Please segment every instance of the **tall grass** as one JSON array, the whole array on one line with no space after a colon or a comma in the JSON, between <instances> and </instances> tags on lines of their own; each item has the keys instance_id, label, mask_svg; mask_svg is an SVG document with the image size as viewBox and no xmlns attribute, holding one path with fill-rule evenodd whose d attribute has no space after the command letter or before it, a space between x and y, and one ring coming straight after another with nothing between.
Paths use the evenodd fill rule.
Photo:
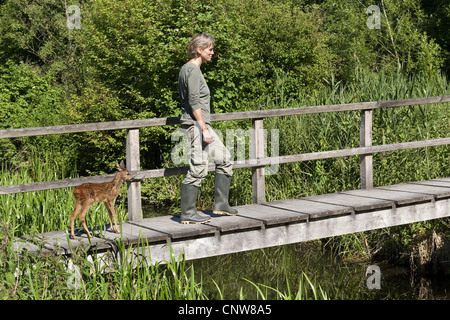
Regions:
<instances>
[{"instance_id":1,"label":"tall grass","mask_svg":"<svg viewBox=\"0 0 450 320\"><path fill-rule=\"evenodd\" d=\"M14 253L11 242L5 241L9 233L4 226L0 230L3 239L0 245L0 299L53 300L57 299L68 300L90 300L109 299L132 300L173 300L202 299L206 298L202 291L202 282L195 279L193 268L187 266L183 256L176 257L172 254L171 259L165 262L149 264L142 250L149 250L144 248L134 250L120 245L117 258L111 254L101 257L93 258L84 251L78 250L69 259L55 254L48 257L39 257L26 253L19 255Z\"/></svg>"},{"instance_id":2,"label":"tall grass","mask_svg":"<svg viewBox=\"0 0 450 320\"><path fill-rule=\"evenodd\" d=\"M332 77L327 87L310 95L299 96L293 99L280 94L278 99L266 98L261 105L268 109L309 106L412 98L450 94L450 86L445 77L437 77L430 80L424 77L406 77L400 73L395 77L388 77L384 73L370 74L366 73L357 73L355 81L346 85ZM280 155L284 155L359 147L360 111L348 111L331 113L269 118L264 121L265 129L279 129L280 141ZM283 199L314 194L328 193L360 188L359 169L359 156L347 157L281 165L278 174L266 177L267 186L266 193L268 200ZM442 138L450 136L450 103L425 105L373 110L373 145ZM450 175L449 158L449 145L374 154L374 186L418 180L430 179ZM283 79L280 79L280 92L283 87Z\"/></svg>"},{"instance_id":3,"label":"tall grass","mask_svg":"<svg viewBox=\"0 0 450 320\"><path fill-rule=\"evenodd\" d=\"M68 229L69 225L69 218L71 213L74 208L74 198L72 194L72 188L61 188L63 189L48 190L13 194L11 195L0 195L0 220L9 224L14 231L15 236ZM0 175L1 185L12 185L55 180L76 177L75 173L69 173L56 162L51 160L51 154L45 153L41 155L35 154L34 157L29 159L28 167L17 168L13 169L8 168L6 164L2 164ZM88 226L93 226L108 223L108 214L106 209L102 203L95 203L90 209L86 217ZM124 199L125 189L123 189L121 195L116 202L117 212L122 222L127 218ZM81 226L77 218L76 225Z\"/></svg>"},{"instance_id":4,"label":"tall grass","mask_svg":"<svg viewBox=\"0 0 450 320\"><path fill-rule=\"evenodd\" d=\"M76 250L69 258L54 254L47 257L25 253L18 255L14 252L11 240L13 234L6 224L1 223L0 228L0 299L43 300L183 300L205 300L209 298L203 289L203 274L194 271L194 264L186 262L183 254L176 257L170 247L171 257L168 261L152 262L145 257L149 255L144 242L132 247L127 247L122 243L118 243L118 252L114 254L110 253L92 258L88 253L82 250ZM286 300L327 299L327 294L304 274L293 292L287 279L287 291L283 292L279 289L260 284L253 284L256 293L251 295L253 299L279 299ZM219 299L231 299L236 297L223 295L218 285ZM241 286L239 299L247 299ZM275 297L268 291L276 293Z\"/></svg>"},{"instance_id":5,"label":"tall grass","mask_svg":"<svg viewBox=\"0 0 450 320\"><path fill-rule=\"evenodd\" d=\"M267 285L263 284L257 284L247 279L244 279L257 289L257 297L263 300L275 299L280 300L327 300L329 299L327 293L319 285L317 288L304 272L302 272L298 285L297 290L292 291L291 284L287 275L286 276L286 290L271 287ZM272 295L275 294L275 297Z\"/></svg>"}]
</instances>

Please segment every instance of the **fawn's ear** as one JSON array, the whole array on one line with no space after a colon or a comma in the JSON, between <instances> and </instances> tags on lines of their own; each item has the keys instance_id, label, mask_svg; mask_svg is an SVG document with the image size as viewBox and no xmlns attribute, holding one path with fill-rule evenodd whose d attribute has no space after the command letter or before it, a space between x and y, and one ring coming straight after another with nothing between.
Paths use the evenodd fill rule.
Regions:
<instances>
[{"instance_id":1,"label":"fawn's ear","mask_svg":"<svg viewBox=\"0 0 450 320\"><path fill-rule=\"evenodd\" d=\"M118 169L120 170L124 170L125 169L124 162L125 161L121 160L120 164L117 164Z\"/></svg>"}]
</instances>

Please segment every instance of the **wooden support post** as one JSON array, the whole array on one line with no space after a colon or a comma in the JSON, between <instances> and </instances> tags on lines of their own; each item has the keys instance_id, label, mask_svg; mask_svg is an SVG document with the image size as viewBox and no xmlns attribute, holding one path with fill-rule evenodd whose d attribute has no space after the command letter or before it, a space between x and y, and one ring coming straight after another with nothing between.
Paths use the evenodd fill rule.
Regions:
<instances>
[{"instance_id":1,"label":"wooden support post","mask_svg":"<svg viewBox=\"0 0 450 320\"><path fill-rule=\"evenodd\" d=\"M264 141L263 118L259 119L252 119L252 134L251 141L252 139L251 150L251 158L255 159L264 158ZM265 203L265 182L264 167L252 167L252 183L253 199L253 203Z\"/></svg>"},{"instance_id":2,"label":"wooden support post","mask_svg":"<svg viewBox=\"0 0 450 320\"><path fill-rule=\"evenodd\" d=\"M130 129L127 131L126 154L126 163L127 169L131 172L140 170L140 160L139 137L139 129ZM127 182L128 188L128 207L129 221L139 221L143 218L142 214L141 195L141 188L140 181L136 181L134 182Z\"/></svg>"},{"instance_id":3,"label":"wooden support post","mask_svg":"<svg viewBox=\"0 0 450 320\"><path fill-rule=\"evenodd\" d=\"M361 189L368 189L373 188L373 157L371 153L366 155L360 155L360 171L361 185ZM373 110L362 110L361 113L360 139L360 147L368 147L372 146L372 126Z\"/></svg>"}]
</instances>

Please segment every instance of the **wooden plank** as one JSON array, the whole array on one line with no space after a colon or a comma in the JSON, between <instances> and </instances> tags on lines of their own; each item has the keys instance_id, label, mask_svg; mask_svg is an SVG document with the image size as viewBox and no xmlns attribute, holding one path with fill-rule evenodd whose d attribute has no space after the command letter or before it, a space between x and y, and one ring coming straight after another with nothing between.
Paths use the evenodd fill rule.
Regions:
<instances>
[{"instance_id":1,"label":"wooden plank","mask_svg":"<svg viewBox=\"0 0 450 320\"><path fill-rule=\"evenodd\" d=\"M33 255L41 254L45 256L50 254L52 252L51 251L41 246L39 246L30 241L30 240L18 238L15 238L13 242L13 250L16 252L20 253L20 254L25 252L26 250L28 253L35 254Z\"/></svg>"},{"instance_id":2,"label":"wooden plank","mask_svg":"<svg viewBox=\"0 0 450 320\"><path fill-rule=\"evenodd\" d=\"M288 163L295 162L316 160L341 157L369 154L381 152L395 151L409 149L427 147L445 145L450 144L450 138L443 138L439 139L408 142L364 147L335 150L292 155L262 158L257 160L255 165L269 165L272 163ZM244 167L244 165L240 165L240 167Z\"/></svg>"},{"instance_id":3,"label":"wooden plank","mask_svg":"<svg viewBox=\"0 0 450 320\"><path fill-rule=\"evenodd\" d=\"M379 187L379 189L405 191L413 193L422 194L428 194L433 195L437 199L445 198L450 196L450 189L445 187L439 187L435 186L423 185L411 183L405 183L399 184Z\"/></svg>"},{"instance_id":4,"label":"wooden plank","mask_svg":"<svg viewBox=\"0 0 450 320\"><path fill-rule=\"evenodd\" d=\"M234 169L258 166L266 166L275 163L279 164L297 162L317 160L352 156L370 154L381 152L385 152L427 147L438 146L450 144L450 138L441 138L439 139L429 140L398 143L365 147L354 148L335 150L316 152L306 153L302 154L273 157L269 157L257 159L251 159L238 162L232 165ZM146 174L142 177L145 178Z\"/></svg>"},{"instance_id":5,"label":"wooden plank","mask_svg":"<svg viewBox=\"0 0 450 320\"><path fill-rule=\"evenodd\" d=\"M391 207L395 206L394 202L390 200L386 200L360 197L347 194L339 193L335 193L331 194L328 194L312 196L303 198L306 200L321 203L325 203L344 206L350 207L357 211L363 211L372 210Z\"/></svg>"},{"instance_id":6,"label":"wooden plank","mask_svg":"<svg viewBox=\"0 0 450 320\"><path fill-rule=\"evenodd\" d=\"M218 229L221 233L225 232L236 231L243 231L256 228L261 229L264 225L263 221L248 218L240 215L235 216L217 215L211 212L206 212L211 215L212 218L210 222L206 223L206 225L212 226Z\"/></svg>"},{"instance_id":7,"label":"wooden plank","mask_svg":"<svg viewBox=\"0 0 450 320\"><path fill-rule=\"evenodd\" d=\"M43 247L51 251L58 250L62 253L67 255L72 253L76 249L81 247L85 251L95 250L99 251L106 250L114 248L113 243L100 238L94 237L89 239L86 233L80 228L75 230L76 240L68 238L69 231L64 230L62 231L56 231L44 233L32 237L30 236L23 236L22 238L27 240L38 241L42 244Z\"/></svg>"},{"instance_id":8,"label":"wooden plank","mask_svg":"<svg viewBox=\"0 0 450 320\"><path fill-rule=\"evenodd\" d=\"M296 223L278 226L261 230L252 230L247 232L226 234L219 237L200 238L172 243L173 254L177 256L184 253L187 260L196 259L270 247L313 240L346 234L366 231L446 217L450 217L450 199L439 200L434 203L419 203L394 209L390 208L372 211L362 214L338 216L333 218L316 220L308 223ZM170 261L170 252L167 247L152 246L143 253L151 252L150 261Z\"/></svg>"},{"instance_id":9,"label":"wooden plank","mask_svg":"<svg viewBox=\"0 0 450 320\"><path fill-rule=\"evenodd\" d=\"M409 182L415 184L433 186L450 188L450 181L440 180L426 180L428 181L423 181Z\"/></svg>"},{"instance_id":10,"label":"wooden plank","mask_svg":"<svg viewBox=\"0 0 450 320\"><path fill-rule=\"evenodd\" d=\"M263 119L253 119L252 122L251 149L251 158L255 159L264 158L264 138L263 123ZM252 185L253 203L265 203L265 171L264 167L252 167Z\"/></svg>"},{"instance_id":11,"label":"wooden plank","mask_svg":"<svg viewBox=\"0 0 450 320\"><path fill-rule=\"evenodd\" d=\"M161 217L156 217L142 220L137 222L130 222L132 224L153 230L169 235L171 239L175 239L193 237L205 235L214 235L218 231L215 227L203 224L180 224L180 217L176 216L159 216Z\"/></svg>"},{"instance_id":12,"label":"wooden plank","mask_svg":"<svg viewBox=\"0 0 450 320\"><path fill-rule=\"evenodd\" d=\"M450 95L398 100L366 102L361 102L346 104L315 106L250 111L216 114L211 114L211 121L224 121L259 118L287 116L306 114L335 112L340 111L368 110L375 109L415 105L450 102ZM0 130L0 138L10 138L31 136L55 134L75 133L91 131L116 130L169 125L178 124L180 123L179 117L170 117L168 118L160 118L118 121L94 123L41 127Z\"/></svg>"},{"instance_id":13,"label":"wooden plank","mask_svg":"<svg viewBox=\"0 0 450 320\"><path fill-rule=\"evenodd\" d=\"M413 193L401 191L387 190L375 188L367 190L353 190L349 191L341 192L343 194L347 194L361 197L388 200L394 201L396 206L409 204L433 200L433 195Z\"/></svg>"},{"instance_id":14,"label":"wooden plank","mask_svg":"<svg viewBox=\"0 0 450 320\"><path fill-rule=\"evenodd\" d=\"M303 214L307 214L310 220L329 217L337 215L349 214L353 212L353 208L349 206L345 205L338 205L305 200L306 198L300 199L279 200L265 204L272 207L284 209Z\"/></svg>"},{"instance_id":15,"label":"wooden plank","mask_svg":"<svg viewBox=\"0 0 450 320\"><path fill-rule=\"evenodd\" d=\"M364 154L360 156L360 173L361 189L368 189L373 188L373 158L372 154ZM373 110L362 110L361 113L360 136L360 147L368 147L372 146L372 128Z\"/></svg>"},{"instance_id":16,"label":"wooden plank","mask_svg":"<svg viewBox=\"0 0 450 320\"><path fill-rule=\"evenodd\" d=\"M140 169L140 159L139 136L139 129L131 129L127 131L126 150L126 164L127 168L130 172L139 171ZM141 185L140 181L133 181L131 182L127 182L128 215L130 221L137 221L142 220L143 216L142 210L141 195Z\"/></svg>"},{"instance_id":17,"label":"wooden plank","mask_svg":"<svg viewBox=\"0 0 450 320\"><path fill-rule=\"evenodd\" d=\"M122 239L127 244L149 243L160 242L169 240L169 236L167 234L152 230L139 226L134 225L128 222L123 223L118 225L121 230L121 234L116 233L110 231L110 225L108 224L102 226L98 226L98 230L100 231L100 237L105 239L112 240Z\"/></svg>"},{"instance_id":18,"label":"wooden plank","mask_svg":"<svg viewBox=\"0 0 450 320\"><path fill-rule=\"evenodd\" d=\"M420 98L397 100L366 102L362 102L343 104L316 106L309 106L293 108L271 109L267 110L249 111L219 114L215 114L211 115L211 121L224 121L259 118L274 117L321 113L344 111L369 110L374 109L387 108L435 103L442 103L450 101L450 95Z\"/></svg>"},{"instance_id":19,"label":"wooden plank","mask_svg":"<svg viewBox=\"0 0 450 320\"><path fill-rule=\"evenodd\" d=\"M420 141L383 145L368 147L354 148L339 150L317 152L293 155L274 157L270 157L240 161L232 166L236 169L240 168L259 167L267 165L306 161L341 157L399 150L443 145L450 144L450 138L444 138L432 140ZM110 175L76 178L45 182L32 183L19 185L0 186L0 195L42 190L47 190L75 186L85 182L105 182L111 180L114 175ZM186 174L188 167L147 170L145 171L132 172L133 177L138 180L149 178ZM208 171L216 170L214 164L208 166Z\"/></svg>"},{"instance_id":20,"label":"wooden plank","mask_svg":"<svg viewBox=\"0 0 450 320\"><path fill-rule=\"evenodd\" d=\"M12 185L0 186L0 195L12 194L16 193L37 191L54 189L72 187L80 185L80 184L89 182L94 183L98 183L111 181L113 179L115 174L110 174L108 175L96 176L76 178L72 178L53 181L39 182L31 183L16 185Z\"/></svg>"},{"instance_id":21,"label":"wooden plank","mask_svg":"<svg viewBox=\"0 0 450 320\"><path fill-rule=\"evenodd\" d=\"M300 222L304 222L308 220L308 215L303 213L286 210L274 207L267 205L254 204L248 205L234 207L239 211L239 215L249 218L256 219L261 221L267 226L283 224Z\"/></svg>"},{"instance_id":22,"label":"wooden plank","mask_svg":"<svg viewBox=\"0 0 450 320\"><path fill-rule=\"evenodd\" d=\"M308 153L274 157L268 157L256 159L240 160L233 163L233 169L255 167L259 167L273 165L274 163L279 164L296 162L317 160L350 156L370 154L374 153L394 151L417 148L437 146L450 144L450 138L442 138L438 139L418 141L399 143L381 145L366 147L352 148ZM143 179L176 175L184 174L188 171L188 166L174 168L156 169L136 172L134 176L138 179ZM209 166L208 171L215 171L215 167L213 164Z\"/></svg>"},{"instance_id":23,"label":"wooden plank","mask_svg":"<svg viewBox=\"0 0 450 320\"><path fill-rule=\"evenodd\" d=\"M170 117L168 118L155 118L149 119L129 120L105 122L93 123L75 124L55 126L23 128L0 130L0 138L14 138L31 136L48 135L58 134L77 133L95 131L134 129L145 127L161 126L168 125L179 124L180 122L179 117Z\"/></svg>"}]
</instances>

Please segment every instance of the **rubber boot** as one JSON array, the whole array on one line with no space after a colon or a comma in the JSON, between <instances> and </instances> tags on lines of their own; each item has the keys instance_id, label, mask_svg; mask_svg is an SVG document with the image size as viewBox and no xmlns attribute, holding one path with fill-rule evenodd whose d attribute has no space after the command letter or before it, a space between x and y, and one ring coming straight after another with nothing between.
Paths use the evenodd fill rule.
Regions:
<instances>
[{"instance_id":1,"label":"rubber boot","mask_svg":"<svg viewBox=\"0 0 450 320\"><path fill-rule=\"evenodd\" d=\"M198 224L205 223L211 220L210 216L196 211L196 203L198 195L199 188L195 186L182 183L181 186L181 224L187 224L191 223Z\"/></svg>"},{"instance_id":2,"label":"rubber boot","mask_svg":"<svg viewBox=\"0 0 450 320\"><path fill-rule=\"evenodd\" d=\"M228 202L229 200L229 195L230 183L231 177L227 176L227 175L215 173L215 202L213 212L215 214L228 215L233 216L238 214L238 210L231 208Z\"/></svg>"}]
</instances>

